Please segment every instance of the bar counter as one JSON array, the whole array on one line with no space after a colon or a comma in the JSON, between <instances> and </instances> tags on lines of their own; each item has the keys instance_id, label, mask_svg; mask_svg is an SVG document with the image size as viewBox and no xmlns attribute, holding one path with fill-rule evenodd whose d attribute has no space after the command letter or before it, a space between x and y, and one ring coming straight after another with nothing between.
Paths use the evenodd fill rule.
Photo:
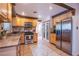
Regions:
<instances>
[{"instance_id":1,"label":"bar counter","mask_svg":"<svg viewBox=\"0 0 79 59\"><path fill-rule=\"evenodd\" d=\"M20 36L16 35L18 36L13 36L5 37L5 38L0 40L0 48L12 46L14 46L18 45Z\"/></svg>"},{"instance_id":2,"label":"bar counter","mask_svg":"<svg viewBox=\"0 0 79 59\"><path fill-rule=\"evenodd\" d=\"M18 49L19 43L20 35L9 35L11 36L7 36L2 39L0 39L0 56L14 56L18 55Z\"/></svg>"}]
</instances>

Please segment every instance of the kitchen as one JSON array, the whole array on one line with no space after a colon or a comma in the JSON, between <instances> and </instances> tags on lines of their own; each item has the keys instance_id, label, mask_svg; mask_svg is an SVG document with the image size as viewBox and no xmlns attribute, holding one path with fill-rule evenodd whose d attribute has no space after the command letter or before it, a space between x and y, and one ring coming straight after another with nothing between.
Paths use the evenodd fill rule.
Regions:
<instances>
[{"instance_id":1,"label":"kitchen","mask_svg":"<svg viewBox=\"0 0 79 59\"><path fill-rule=\"evenodd\" d=\"M64 54L69 56L70 55L79 55L77 54L79 53L75 54L75 52L73 52L78 50L73 50L76 48L73 48L75 44L75 41L72 40L76 40L72 38L73 36L73 29L72 25L74 24L72 17L73 18L74 15L75 17L75 7L73 8L65 4L61 3L57 4L58 3L49 4L51 3L47 4L32 4L28 3L30 4L24 3L25 4L19 3L21 4L17 3L16 4L14 3L1 3L0 6L1 10L0 8L0 53L1 51L0 55L4 55L11 56L9 55L15 56L19 56L23 55L24 57L24 52L26 56L30 54L33 54L35 50L35 52L38 52L34 55L38 54L39 55L45 54L43 55L50 55L50 54L50 52L46 50L46 52L41 50L43 49L41 48L44 48L43 44L47 44L47 46L51 46L50 49L51 47L50 51L56 52L55 55L59 55L64 55ZM37 30L37 26L40 21L43 26L41 26L42 30L41 28L42 35L41 33L42 38L40 40L40 38L38 39L39 34ZM42 17L40 15L36 15L40 13L44 13L42 15ZM29 53L27 52L31 49L33 49L33 51L29 51L31 52ZM57 53L55 49L57 49L57 51L61 51L62 52ZM52 5L54 9L51 9L53 8L48 6ZM48 42L46 43L42 42L44 41ZM76 4L70 4L73 5L78 5ZM52 17L47 17L50 15ZM45 53L43 53L39 52L41 51ZM28 16L25 15L28 13ZM26 51L27 50L26 54L24 51ZM53 47L55 48L53 51ZM26 7L26 8L23 7L27 6ZM56 16L55 14L56 11ZM45 48L48 49L50 48ZM51 54L52 55L53 55L55 54ZM30 18L29 16L30 14ZM43 19L41 18L43 17ZM36 10L38 11L35 11ZM24 12L21 12L22 11ZM38 17L35 17L36 16ZM28 47L25 47L26 46Z\"/></svg>"},{"instance_id":2,"label":"kitchen","mask_svg":"<svg viewBox=\"0 0 79 59\"><path fill-rule=\"evenodd\" d=\"M14 14L12 14L12 11L14 11L14 10L12 10L14 6L14 4L10 4L10 3L4 3L4 4L0 4L0 8L3 8L0 10L1 12L0 12L0 20L1 20L0 22L2 23L0 23L0 50L2 53L0 55L19 55L20 53L19 51L20 51L20 47L19 46L20 46L20 44L24 44L25 42L24 42L25 40L24 40L24 36L25 34L24 34L24 27L23 26L20 27L20 26L14 26L14 24L13 23L14 21L12 19L16 18ZM37 22L37 20L32 21L33 18L27 18L29 20L25 21L27 23L27 22L30 22L31 23L32 22L33 26L30 27L31 30L33 29L34 32L34 37L32 39L34 39L33 42L37 42L37 37L36 37L37 36L37 33L35 33L35 29L34 28L35 28ZM27 28L29 29L28 27L25 27L26 30ZM22 19L17 16L17 18ZM22 40L20 40L22 35ZM27 24L29 26L30 24ZM16 23L18 25L18 23ZM11 51L9 52L9 51ZM36 19L36 18L35 18ZM35 23L36 22L36 23ZM34 26L34 27L33 26ZM32 28L33 27L33 28ZM12 53L13 52L13 53ZM15 53L14 52L15 52ZM7 54L8 53L8 54Z\"/></svg>"}]
</instances>

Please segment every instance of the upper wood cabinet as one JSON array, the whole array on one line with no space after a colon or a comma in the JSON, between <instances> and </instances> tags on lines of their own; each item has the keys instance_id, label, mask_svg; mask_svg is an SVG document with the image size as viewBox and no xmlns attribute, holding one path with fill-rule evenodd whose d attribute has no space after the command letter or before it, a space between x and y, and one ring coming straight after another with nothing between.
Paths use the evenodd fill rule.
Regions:
<instances>
[{"instance_id":1,"label":"upper wood cabinet","mask_svg":"<svg viewBox=\"0 0 79 59\"><path fill-rule=\"evenodd\" d=\"M52 18L52 21L53 25L56 25L56 23L61 21L62 20L66 19L66 20L71 17L73 16L72 11L70 11L65 13L64 13L56 17Z\"/></svg>"},{"instance_id":2,"label":"upper wood cabinet","mask_svg":"<svg viewBox=\"0 0 79 59\"><path fill-rule=\"evenodd\" d=\"M0 20L7 20L11 22L12 22L12 4L8 3L0 3L0 15L4 18Z\"/></svg>"},{"instance_id":3,"label":"upper wood cabinet","mask_svg":"<svg viewBox=\"0 0 79 59\"><path fill-rule=\"evenodd\" d=\"M7 6L8 4L8 15L7 15L10 22L12 22L12 4L8 3Z\"/></svg>"},{"instance_id":4,"label":"upper wood cabinet","mask_svg":"<svg viewBox=\"0 0 79 59\"><path fill-rule=\"evenodd\" d=\"M33 27L36 27L37 25L38 20L36 19L23 18L23 17L16 16L16 18L12 21L14 22L14 26L24 26L24 23L27 22L32 22Z\"/></svg>"}]
</instances>

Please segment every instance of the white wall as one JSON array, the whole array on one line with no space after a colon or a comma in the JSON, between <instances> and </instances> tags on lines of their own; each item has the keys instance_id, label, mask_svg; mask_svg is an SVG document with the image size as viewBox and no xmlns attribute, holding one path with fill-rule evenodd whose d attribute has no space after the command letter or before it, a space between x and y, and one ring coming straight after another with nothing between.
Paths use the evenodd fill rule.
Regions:
<instances>
[{"instance_id":1,"label":"white wall","mask_svg":"<svg viewBox=\"0 0 79 59\"><path fill-rule=\"evenodd\" d=\"M76 9L76 13L75 16L72 17L73 21L73 36L72 39L73 37L72 42L72 55L79 55L79 4L75 3L68 4L68 3L66 4ZM75 28L78 26L78 29Z\"/></svg>"},{"instance_id":2,"label":"white wall","mask_svg":"<svg viewBox=\"0 0 79 59\"><path fill-rule=\"evenodd\" d=\"M77 16L73 16L72 20L73 18L73 35L72 39L73 37L72 42L72 55L79 55L79 40L78 33L79 35L79 30L76 29L77 25L78 26L77 22L78 24L77 20L78 22L78 17Z\"/></svg>"}]
</instances>

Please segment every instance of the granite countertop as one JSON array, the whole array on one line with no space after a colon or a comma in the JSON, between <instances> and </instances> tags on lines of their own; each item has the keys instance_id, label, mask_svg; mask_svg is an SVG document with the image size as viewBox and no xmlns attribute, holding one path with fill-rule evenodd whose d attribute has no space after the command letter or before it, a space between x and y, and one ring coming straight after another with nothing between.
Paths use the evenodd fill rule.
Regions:
<instances>
[{"instance_id":1,"label":"granite countertop","mask_svg":"<svg viewBox=\"0 0 79 59\"><path fill-rule=\"evenodd\" d=\"M12 46L17 46L19 43L20 35L15 35L17 36L13 35L11 36L9 36L5 38L0 40L0 48Z\"/></svg>"},{"instance_id":2,"label":"granite countertop","mask_svg":"<svg viewBox=\"0 0 79 59\"><path fill-rule=\"evenodd\" d=\"M3 30L0 30L1 33Z\"/></svg>"}]
</instances>

